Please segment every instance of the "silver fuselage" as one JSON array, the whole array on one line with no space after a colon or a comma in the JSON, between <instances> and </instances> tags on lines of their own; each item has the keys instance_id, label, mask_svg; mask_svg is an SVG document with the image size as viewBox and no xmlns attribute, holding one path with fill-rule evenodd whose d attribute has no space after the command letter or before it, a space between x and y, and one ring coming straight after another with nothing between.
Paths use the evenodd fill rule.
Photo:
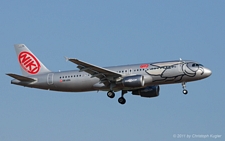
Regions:
<instances>
[{"instance_id":1,"label":"silver fuselage","mask_svg":"<svg viewBox=\"0 0 225 141\"><path fill-rule=\"evenodd\" d=\"M140 75L144 76L144 84L143 88L147 86L153 86L157 85L178 83L187 82L198 80L205 78L211 75L211 71L195 62L191 61L181 61L171 61L151 63L144 63L140 64L119 66L111 67L106 67L106 69L114 71L122 75L121 79L127 76ZM79 92L100 90L105 91L109 91L111 86L104 85L97 77L93 77L88 73L77 70L70 70L72 71L52 72L36 75L26 76L37 80L33 82L22 82L16 79L12 80L11 83L14 84L29 87L43 89L58 91L69 92ZM129 88L123 87L119 80L113 88L113 91L126 90L138 89L142 87ZM142 67L143 64L147 64L146 66Z\"/></svg>"}]
</instances>

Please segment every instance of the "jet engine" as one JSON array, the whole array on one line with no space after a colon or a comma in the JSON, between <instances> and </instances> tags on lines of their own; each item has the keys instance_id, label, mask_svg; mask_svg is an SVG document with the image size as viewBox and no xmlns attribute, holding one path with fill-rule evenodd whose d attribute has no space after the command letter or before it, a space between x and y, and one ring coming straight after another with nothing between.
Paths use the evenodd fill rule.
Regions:
<instances>
[{"instance_id":1,"label":"jet engine","mask_svg":"<svg viewBox=\"0 0 225 141\"><path fill-rule=\"evenodd\" d=\"M135 90L132 91L133 96L134 95L140 95L142 97L149 97L147 98L153 97L157 97L159 95L160 87L158 86L149 86L141 89Z\"/></svg>"},{"instance_id":2,"label":"jet engine","mask_svg":"<svg viewBox=\"0 0 225 141\"><path fill-rule=\"evenodd\" d=\"M128 76L124 78L123 77L122 83L124 87L143 87L144 85L144 76L140 75L136 75L132 76Z\"/></svg>"}]
</instances>

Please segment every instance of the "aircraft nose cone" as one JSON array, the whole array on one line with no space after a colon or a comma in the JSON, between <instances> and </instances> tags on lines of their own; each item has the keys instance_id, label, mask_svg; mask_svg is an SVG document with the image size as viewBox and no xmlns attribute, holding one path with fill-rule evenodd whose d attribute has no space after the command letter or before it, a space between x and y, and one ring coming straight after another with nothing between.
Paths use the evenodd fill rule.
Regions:
<instances>
[{"instance_id":1,"label":"aircraft nose cone","mask_svg":"<svg viewBox=\"0 0 225 141\"><path fill-rule=\"evenodd\" d=\"M212 71L210 69L204 68L204 74L207 78L208 77L212 74Z\"/></svg>"}]
</instances>

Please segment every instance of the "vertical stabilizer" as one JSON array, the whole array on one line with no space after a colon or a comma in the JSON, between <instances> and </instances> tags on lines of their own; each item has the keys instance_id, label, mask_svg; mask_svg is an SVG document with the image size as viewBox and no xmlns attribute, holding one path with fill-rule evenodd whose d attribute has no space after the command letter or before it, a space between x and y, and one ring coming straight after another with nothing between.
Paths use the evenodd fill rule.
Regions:
<instances>
[{"instance_id":1,"label":"vertical stabilizer","mask_svg":"<svg viewBox=\"0 0 225 141\"><path fill-rule=\"evenodd\" d=\"M42 63L27 47L23 44L15 44L14 46L16 51L17 57L18 60L22 71L22 73L24 76L33 75L41 74L50 72Z\"/></svg>"}]
</instances>

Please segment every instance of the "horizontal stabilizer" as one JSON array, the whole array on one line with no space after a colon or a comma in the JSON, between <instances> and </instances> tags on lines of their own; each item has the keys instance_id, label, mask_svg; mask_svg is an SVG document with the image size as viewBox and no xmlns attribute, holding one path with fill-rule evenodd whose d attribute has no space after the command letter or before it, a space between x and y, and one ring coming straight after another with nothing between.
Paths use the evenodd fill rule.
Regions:
<instances>
[{"instance_id":1,"label":"horizontal stabilizer","mask_svg":"<svg viewBox=\"0 0 225 141\"><path fill-rule=\"evenodd\" d=\"M31 78L19 75L15 74L10 74L12 73L8 74L5 74L20 81L25 81L28 82L26 81L32 82L37 80Z\"/></svg>"}]
</instances>

